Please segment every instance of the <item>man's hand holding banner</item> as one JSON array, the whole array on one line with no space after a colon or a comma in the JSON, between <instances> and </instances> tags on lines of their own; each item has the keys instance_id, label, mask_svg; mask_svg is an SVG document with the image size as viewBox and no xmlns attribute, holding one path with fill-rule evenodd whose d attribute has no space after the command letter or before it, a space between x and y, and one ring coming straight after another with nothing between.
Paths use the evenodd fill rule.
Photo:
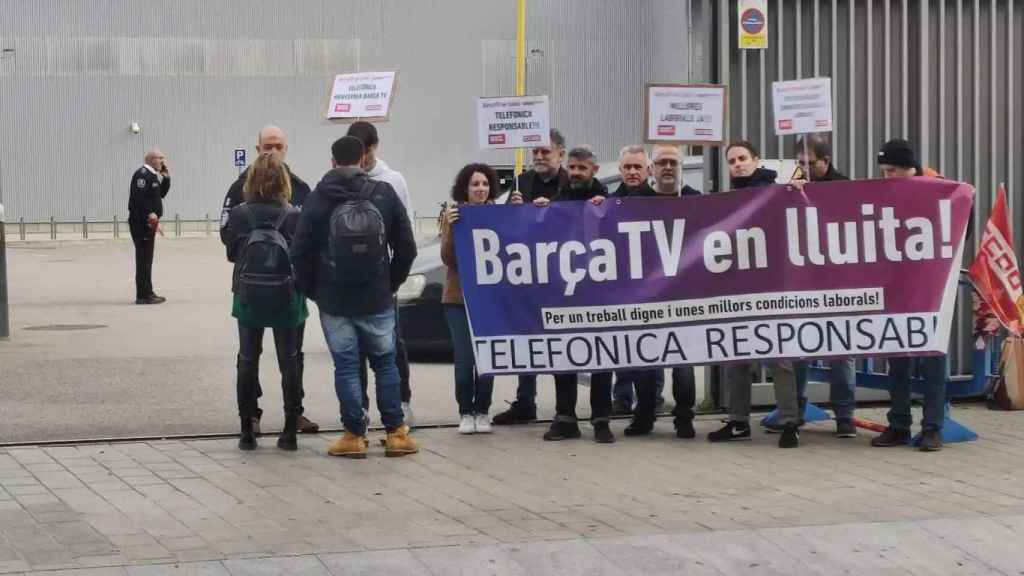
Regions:
<instances>
[{"instance_id":1,"label":"man's hand holding banner","mask_svg":"<svg viewBox=\"0 0 1024 576\"><path fill-rule=\"evenodd\" d=\"M459 269L469 315L478 369L482 373L570 372L785 358L944 354L948 342L964 236L973 200L972 186L928 177L873 181L811 183L800 192L778 186L684 199L646 198L608 201L600 206L577 202L553 203L550 207L514 206L463 207L455 235Z\"/></svg>"}]
</instances>

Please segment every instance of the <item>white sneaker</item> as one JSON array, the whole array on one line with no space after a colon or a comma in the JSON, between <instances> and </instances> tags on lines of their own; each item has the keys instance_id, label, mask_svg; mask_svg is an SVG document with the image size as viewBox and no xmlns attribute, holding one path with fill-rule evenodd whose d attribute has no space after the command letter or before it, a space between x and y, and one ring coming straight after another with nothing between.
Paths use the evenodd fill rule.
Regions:
<instances>
[{"instance_id":1,"label":"white sneaker","mask_svg":"<svg viewBox=\"0 0 1024 576\"><path fill-rule=\"evenodd\" d=\"M486 434L492 433L492 426L490 414L479 414L475 416L475 428L477 433Z\"/></svg>"},{"instance_id":2,"label":"white sneaker","mask_svg":"<svg viewBox=\"0 0 1024 576\"><path fill-rule=\"evenodd\" d=\"M415 426L415 419L409 402L402 402L401 405L404 417L404 423L411 428Z\"/></svg>"},{"instance_id":3,"label":"white sneaker","mask_svg":"<svg viewBox=\"0 0 1024 576\"><path fill-rule=\"evenodd\" d=\"M461 415L460 423L458 428L459 434L473 434L477 431L475 419L473 415L467 415Z\"/></svg>"}]
</instances>

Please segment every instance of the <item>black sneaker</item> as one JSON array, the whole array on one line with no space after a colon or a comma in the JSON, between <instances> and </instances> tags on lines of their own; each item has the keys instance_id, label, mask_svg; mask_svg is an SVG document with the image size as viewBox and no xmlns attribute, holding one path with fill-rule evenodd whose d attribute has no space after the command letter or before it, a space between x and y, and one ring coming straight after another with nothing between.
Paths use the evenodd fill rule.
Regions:
<instances>
[{"instance_id":1,"label":"black sneaker","mask_svg":"<svg viewBox=\"0 0 1024 576\"><path fill-rule=\"evenodd\" d=\"M848 419L838 419L836 422L835 438L855 438L857 435L857 429L852 420Z\"/></svg>"},{"instance_id":2,"label":"black sneaker","mask_svg":"<svg viewBox=\"0 0 1024 576\"><path fill-rule=\"evenodd\" d=\"M719 442L745 440L751 440L751 430L748 423L742 422L729 421L725 426L720 429L713 432L709 433L707 437L710 442Z\"/></svg>"},{"instance_id":3,"label":"black sneaker","mask_svg":"<svg viewBox=\"0 0 1024 576\"><path fill-rule=\"evenodd\" d=\"M615 442L615 437L611 430L607 422L599 422L593 424L595 442L599 443L610 444Z\"/></svg>"},{"instance_id":4,"label":"black sneaker","mask_svg":"<svg viewBox=\"0 0 1024 576\"><path fill-rule=\"evenodd\" d=\"M695 438L695 431L692 419L684 419L682 420L676 420L675 427L676 437L682 439L691 439Z\"/></svg>"},{"instance_id":5,"label":"black sneaker","mask_svg":"<svg viewBox=\"0 0 1024 576\"><path fill-rule=\"evenodd\" d=\"M876 447L883 447L904 446L910 443L911 439L910 431L905 429L895 429L891 427L884 432L870 441L871 446Z\"/></svg>"},{"instance_id":6,"label":"black sneaker","mask_svg":"<svg viewBox=\"0 0 1024 576\"><path fill-rule=\"evenodd\" d=\"M628 403L621 401L617 400L613 402L612 411L612 415L617 416L627 416L632 415L632 406Z\"/></svg>"},{"instance_id":7,"label":"black sneaker","mask_svg":"<svg viewBox=\"0 0 1024 576\"><path fill-rule=\"evenodd\" d=\"M799 429L797 425L793 424L784 427L779 438L778 446L781 448L794 448L799 446Z\"/></svg>"},{"instance_id":8,"label":"black sneaker","mask_svg":"<svg viewBox=\"0 0 1024 576\"><path fill-rule=\"evenodd\" d=\"M517 401L510 403L509 409L496 415L492 418L492 424L497 425L506 425L525 424L534 422L537 418L536 411L536 406L526 406Z\"/></svg>"},{"instance_id":9,"label":"black sneaker","mask_svg":"<svg viewBox=\"0 0 1024 576\"><path fill-rule=\"evenodd\" d=\"M624 430L624 434L627 436L639 436L648 435L652 433L654 427L653 422L634 418L628 426Z\"/></svg>"},{"instance_id":10,"label":"black sneaker","mask_svg":"<svg viewBox=\"0 0 1024 576\"><path fill-rule=\"evenodd\" d=\"M936 430L923 430L921 436L919 446L919 450L925 452L930 452L941 451L943 444L940 431Z\"/></svg>"},{"instance_id":11,"label":"black sneaker","mask_svg":"<svg viewBox=\"0 0 1024 576\"><path fill-rule=\"evenodd\" d=\"M581 432L577 423L561 422L557 421L552 423L548 431L543 435L543 439L547 441L559 441L569 439L576 439L581 437Z\"/></svg>"}]
</instances>

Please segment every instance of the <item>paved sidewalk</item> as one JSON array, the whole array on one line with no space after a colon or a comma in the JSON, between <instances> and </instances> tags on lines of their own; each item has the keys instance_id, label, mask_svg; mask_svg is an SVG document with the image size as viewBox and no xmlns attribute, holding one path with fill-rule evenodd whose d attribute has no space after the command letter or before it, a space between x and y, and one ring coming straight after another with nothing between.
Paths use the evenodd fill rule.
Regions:
<instances>
[{"instance_id":1,"label":"paved sidewalk","mask_svg":"<svg viewBox=\"0 0 1024 576\"><path fill-rule=\"evenodd\" d=\"M909 448L872 449L866 433L853 440L835 440L828 425L809 426L797 451L775 448L776 437L756 434L753 442L720 445L675 439L668 421L661 421L656 436L639 439L621 437L622 420L613 424L620 441L611 447L584 440L556 443L540 441L544 426L504 428L489 436L461 436L449 428L417 432L425 450L409 458L387 459L375 442L370 459L355 462L324 455L332 435L302 436L297 454L277 451L272 437L263 437L256 452L238 452L233 439L21 448L0 451L0 573L105 567L75 574L424 574L491 573L510 574L739 573L1016 574L1024 569L1024 495L1020 480L1024 416L971 406L957 409L955 415L979 431L982 441L949 446L939 454L925 454ZM701 418L697 430L704 434L719 425L716 418ZM881 410L863 410L861 415L880 420Z\"/></svg>"}]
</instances>

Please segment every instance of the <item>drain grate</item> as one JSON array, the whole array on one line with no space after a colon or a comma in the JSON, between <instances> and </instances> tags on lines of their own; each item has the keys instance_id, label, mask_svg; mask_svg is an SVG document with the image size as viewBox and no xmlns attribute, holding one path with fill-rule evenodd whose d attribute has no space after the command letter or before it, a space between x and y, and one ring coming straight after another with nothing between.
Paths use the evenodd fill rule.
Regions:
<instances>
[{"instance_id":1,"label":"drain grate","mask_svg":"<svg viewBox=\"0 0 1024 576\"><path fill-rule=\"evenodd\" d=\"M34 331L75 331L92 330L109 327L108 325L92 324L55 324L51 325L32 326L25 328L25 330Z\"/></svg>"}]
</instances>

